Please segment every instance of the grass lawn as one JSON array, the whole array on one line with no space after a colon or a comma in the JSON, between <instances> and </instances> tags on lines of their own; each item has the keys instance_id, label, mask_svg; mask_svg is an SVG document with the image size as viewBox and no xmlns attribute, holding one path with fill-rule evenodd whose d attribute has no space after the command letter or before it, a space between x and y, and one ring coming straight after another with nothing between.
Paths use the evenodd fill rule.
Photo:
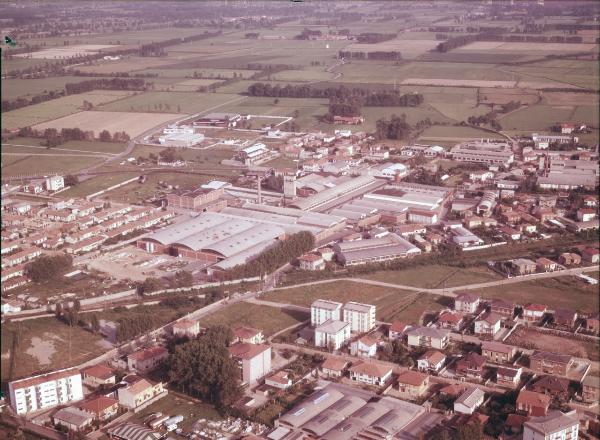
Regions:
<instances>
[{"instance_id":1,"label":"grass lawn","mask_svg":"<svg viewBox=\"0 0 600 440\"><path fill-rule=\"evenodd\" d=\"M484 266L464 268L464 269L448 266L436 265L431 265L395 271L381 271L362 276L364 278L380 281L426 288L434 288L453 287L492 281L501 279L500 275L488 269Z\"/></svg>"},{"instance_id":2,"label":"grass lawn","mask_svg":"<svg viewBox=\"0 0 600 440\"><path fill-rule=\"evenodd\" d=\"M227 306L215 313L200 319L200 324L204 326L209 326L219 324L231 326L244 325L263 330L264 334L268 336L286 328L292 326L310 318L308 313L298 311L278 309L273 307L248 303L238 303Z\"/></svg>"},{"instance_id":3,"label":"grass lawn","mask_svg":"<svg viewBox=\"0 0 600 440\"><path fill-rule=\"evenodd\" d=\"M100 175L79 183L75 186L57 195L62 198L83 197L114 185L134 177L140 173L128 172L110 175Z\"/></svg>"},{"instance_id":4,"label":"grass lawn","mask_svg":"<svg viewBox=\"0 0 600 440\"><path fill-rule=\"evenodd\" d=\"M571 119L576 107L570 106L554 106L538 104L521 109L507 115L507 116L499 118L499 122L504 129L511 130L546 130L558 121L572 120Z\"/></svg>"},{"instance_id":5,"label":"grass lawn","mask_svg":"<svg viewBox=\"0 0 600 440\"><path fill-rule=\"evenodd\" d=\"M196 402L195 399L180 397L169 392L169 394L154 403L141 411L133 415L128 421L142 425L145 418L154 413L160 412L164 415L174 416L181 415L185 418L177 425L184 430L190 430L193 424L199 419L203 418L209 420L220 420L222 418L214 407L209 404Z\"/></svg>"},{"instance_id":6,"label":"grass lawn","mask_svg":"<svg viewBox=\"0 0 600 440\"><path fill-rule=\"evenodd\" d=\"M444 309L452 306L452 300L447 297L422 293L420 294L412 293L409 298L403 303L398 305L394 308L387 308L383 311L379 319L386 322L390 322L397 320L407 323L421 323L421 318L425 312L436 311Z\"/></svg>"},{"instance_id":7,"label":"grass lawn","mask_svg":"<svg viewBox=\"0 0 600 440\"><path fill-rule=\"evenodd\" d=\"M2 324L1 340L1 377L3 381L9 378L9 359L8 354L12 344L14 331L19 334L18 352L13 377L23 377L39 371L52 371L81 363L98 355L107 350L107 346L101 343L103 340L101 336L95 335L77 326L72 328L71 338L71 348L69 356L69 335L70 327L62 322L52 317L35 319L17 322L6 322ZM36 346L35 353L45 352L50 355L47 362L40 362L40 359L29 350Z\"/></svg>"},{"instance_id":8,"label":"grass lawn","mask_svg":"<svg viewBox=\"0 0 600 440\"><path fill-rule=\"evenodd\" d=\"M584 312L596 312L599 307L599 299L597 286L588 285L581 280L571 276L563 276L553 278L533 280L476 290L476 293L487 298L503 298L523 305L532 302L545 304L550 308L568 308Z\"/></svg>"}]
</instances>

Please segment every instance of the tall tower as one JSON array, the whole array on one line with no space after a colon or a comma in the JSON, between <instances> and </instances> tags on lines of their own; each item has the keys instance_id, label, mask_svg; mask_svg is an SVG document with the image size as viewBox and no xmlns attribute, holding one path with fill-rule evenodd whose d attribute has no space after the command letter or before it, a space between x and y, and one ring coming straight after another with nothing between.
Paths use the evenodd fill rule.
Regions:
<instances>
[{"instance_id":1,"label":"tall tower","mask_svg":"<svg viewBox=\"0 0 600 440\"><path fill-rule=\"evenodd\" d=\"M292 173L285 173L284 176L284 185L283 183L284 196L287 198L292 198L296 197L296 175Z\"/></svg>"}]
</instances>

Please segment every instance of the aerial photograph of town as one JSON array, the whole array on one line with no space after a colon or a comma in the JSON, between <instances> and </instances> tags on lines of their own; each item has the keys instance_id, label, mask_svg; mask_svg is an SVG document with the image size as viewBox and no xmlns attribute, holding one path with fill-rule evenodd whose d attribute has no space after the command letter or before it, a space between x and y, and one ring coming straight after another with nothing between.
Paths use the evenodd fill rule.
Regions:
<instances>
[{"instance_id":1,"label":"aerial photograph of town","mask_svg":"<svg viewBox=\"0 0 600 440\"><path fill-rule=\"evenodd\" d=\"M0 2L1 144L1 285L0 440L571 440L600 438L599 146L600 138L600 0L269 0L143 1L8 0Z\"/></svg>"}]
</instances>

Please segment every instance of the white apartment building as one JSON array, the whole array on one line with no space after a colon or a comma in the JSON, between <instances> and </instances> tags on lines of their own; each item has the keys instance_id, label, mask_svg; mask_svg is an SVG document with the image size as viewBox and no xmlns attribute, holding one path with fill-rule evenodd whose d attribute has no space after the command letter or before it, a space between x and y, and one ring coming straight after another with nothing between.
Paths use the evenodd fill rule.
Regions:
<instances>
[{"instance_id":1,"label":"white apartment building","mask_svg":"<svg viewBox=\"0 0 600 440\"><path fill-rule=\"evenodd\" d=\"M559 411L551 411L548 415L540 417L531 417L524 425L523 440L573 440L578 439L579 423L579 419L576 410L567 413L563 413Z\"/></svg>"},{"instance_id":2,"label":"white apartment building","mask_svg":"<svg viewBox=\"0 0 600 440\"><path fill-rule=\"evenodd\" d=\"M313 302L311 306L311 325L315 327L321 325L329 320L334 320L341 321L341 314L342 304L337 302L319 299Z\"/></svg>"},{"instance_id":3,"label":"white apartment building","mask_svg":"<svg viewBox=\"0 0 600 440\"><path fill-rule=\"evenodd\" d=\"M56 175L58 176L54 176L46 177L44 183L47 191L57 191L65 187L63 176Z\"/></svg>"},{"instance_id":4,"label":"white apartment building","mask_svg":"<svg viewBox=\"0 0 600 440\"><path fill-rule=\"evenodd\" d=\"M329 320L315 328L315 346L322 347L331 348L334 350L340 349L346 341L350 339L351 332L350 331L350 326L347 322L343 322L338 320Z\"/></svg>"},{"instance_id":5,"label":"white apartment building","mask_svg":"<svg viewBox=\"0 0 600 440\"><path fill-rule=\"evenodd\" d=\"M350 324L350 331L353 333L364 333L368 332L375 327L376 306L374 305L365 304L354 302L347 302L343 308L343 321Z\"/></svg>"},{"instance_id":6,"label":"white apartment building","mask_svg":"<svg viewBox=\"0 0 600 440\"><path fill-rule=\"evenodd\" d=\"M9 393L11 404L17 414L19 415L53 407L59 405L81 400L83 399L82 381L80 371L76 369L65 369L54 372L14 381L9 383Z\"/></svg>"}]
</instances>

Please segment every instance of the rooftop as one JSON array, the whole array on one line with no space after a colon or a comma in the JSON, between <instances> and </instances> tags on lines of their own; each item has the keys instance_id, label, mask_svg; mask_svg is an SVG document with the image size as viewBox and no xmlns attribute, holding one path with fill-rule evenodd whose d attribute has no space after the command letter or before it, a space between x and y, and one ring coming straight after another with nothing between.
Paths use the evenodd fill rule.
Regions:
<instances>
[{"instance_id":1,"label":"rooftop","mask_svg":"<svg viewBox=\"0 0 600 440\"><path fill-rule=\"evenodd\" d=\"M525 427L545 435L548 436L552 434L557 433L565 429L573 426L579 424L579 418L576 411L572 411L568 413L563 413L559 411L551 411L548 415L541 417L534 417L524 423Z\"/></svg>"},{"instance_id":2,"label":"rooftop","mask_svg":"<svg viewBox=\"0 0 600 440\"><path fill-rule=\"evenodd\" d=\"M231 345L228 349L230 353L233 357L247 360L252 359L264 352L270 350L270 346L263 344L257 344L241 343L242 342Z\"/></svg>"}]
</instances>

